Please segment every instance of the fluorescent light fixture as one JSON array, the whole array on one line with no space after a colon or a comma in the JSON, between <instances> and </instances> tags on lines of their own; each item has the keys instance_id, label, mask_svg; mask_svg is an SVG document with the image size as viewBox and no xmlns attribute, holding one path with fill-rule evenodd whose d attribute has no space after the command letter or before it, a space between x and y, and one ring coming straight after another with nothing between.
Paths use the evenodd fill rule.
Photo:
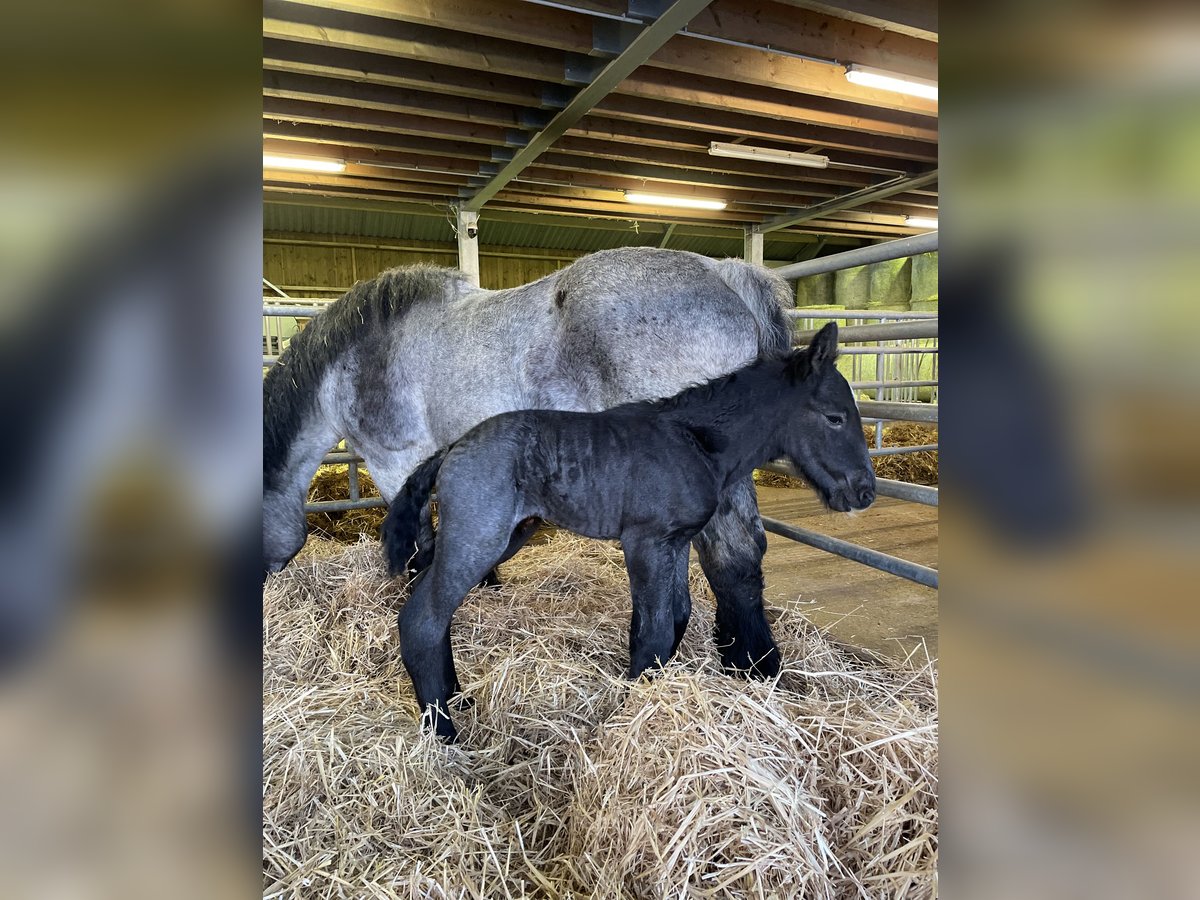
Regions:
<instances>
[{"instance_id":1,"label":"fluorescent light fixture","mask_svg":"<svg viewBox=\"0 0 1200 900\"><path fill-rule=\"evenodd\" d=\"M905 216L905 225L915 228L938 229L938 219L933 217L913 216Z\"/></svg>"},{"instance_id":2,"label":"fluorescent light fixture","mask_svg":"<svg viewBox=\"0 0 1200 900\"><path fill-rule=\"evenodd\" d=\"M315 172L334 173L342 173L347 165L342 161L323 159L310 159L263 154L263 165L265 169L284 169Z\"/></svg>"},{"instance_id":3,"label":"fluorescent light fixture","mask_svg":"<svg viewBox=\"0 0 1200 900\"><path fill-rule=\"evenodd\" d=\"M631 203L655 206L670 206L710 210L723 210L727 206L726 201L695 198L660 195L631 191L626 191L624 195L626 200Z\"/></svg>"},{"instance_id":4,"label":"fluorescent light fixture","mask_svg":"<svg viewBox=\"0 0 1200 900\"><path fill-rule=\"evenodd\" d=\"M846 69L846 80L858 85L903 93L936 101L938 100L938 85L936 81L910 76L904 76L856 64L849 64Z\"/></svg>"},{"instance_id":5,"label":"fluorescent light fixture","mask_svg":"<svg viewBox=\"0 0 1200 900\"><path fill-rule=\"evenodd\" d=\"M710 142L709 155L746 159L816 168L827 168L830 159L823 155L719 142Z\"/></svg>"}]
</instances>

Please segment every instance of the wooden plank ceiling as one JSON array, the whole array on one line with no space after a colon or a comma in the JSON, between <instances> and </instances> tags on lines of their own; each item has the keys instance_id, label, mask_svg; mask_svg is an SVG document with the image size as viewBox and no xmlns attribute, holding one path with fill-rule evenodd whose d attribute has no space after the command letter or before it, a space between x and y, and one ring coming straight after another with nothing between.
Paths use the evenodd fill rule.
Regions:
<instances>
[{"instance_id":1,"label":"wooden plank ceiling","mask_svg":"<svg viewBox=\"0 0 1200 900\"><path fill-rule=\"evenodd\" d=\"M927 79L937 78L936 0L713 0L709 3L652 0L264 0L264 152L345 161L345 172L325 175L264 169L266 199L329 197L471 207L473 196L484 220L494 210L732 226L764 225L785 233L877 240L919 233L903 217L937 215L937 102L849 83L844 66L852 62ZM710 141L819 153L830 158L828 169L710 156ZM726 201L722 212L639 205L625 200L625 190Z\"/></svg>"}]
</instances>

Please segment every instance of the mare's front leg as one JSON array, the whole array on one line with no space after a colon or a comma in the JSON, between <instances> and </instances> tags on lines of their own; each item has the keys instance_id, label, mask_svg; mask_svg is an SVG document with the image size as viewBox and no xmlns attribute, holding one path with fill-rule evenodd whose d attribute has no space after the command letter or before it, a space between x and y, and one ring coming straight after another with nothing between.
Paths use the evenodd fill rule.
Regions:
<instances>
[{"instance_id":1,"label":"mare's front leg","mask_svg":"<svg viewBox=\"0 0 1200 900\"><path fill-rule=\"evenodd\" d=\"M686 574L688 544L667 544L657 539L622 535L621 540L630 580L633 607L630 631L630 662L629 677L634 680L650 667L661 667L672 657L682 632L677 623L678 574L681 562Z\"/></svg>"},{"instance_id":2,"label":"mare's front leg","mask_svg":"<svg viewBox=\"0 0 1200 900\"><path fill-rule=\"evenodd\" d=\"M715 638L725 670L760 678L771 678L779 673L781 657L766 619L763 601L762 559L766 550L766 536L760 518L752 479L748 478L726 489L720 498L716 512L694 541L702 567L716 597Z\"/></svg>"}]
</instances>

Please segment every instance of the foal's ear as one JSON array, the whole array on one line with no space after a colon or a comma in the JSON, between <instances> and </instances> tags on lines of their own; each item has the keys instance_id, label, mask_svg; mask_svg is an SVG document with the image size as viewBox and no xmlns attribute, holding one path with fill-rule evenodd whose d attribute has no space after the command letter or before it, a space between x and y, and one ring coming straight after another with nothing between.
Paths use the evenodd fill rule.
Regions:
<instances>
[{"instance_id":1,"label":"foal's ear","mask_svg":"<svg viewBox=\"0 0 1200 900\"><path fill-rule=\"evenodd\" d=\"M821 372L833 364L837 354L838 336L837 323L830 321L817 334L810 345L808 351L811 367L814 372Z\"/></svg>"},{"instance_id":2,"label":"foal's ear","mask_svg":"<svg viewBox=\"0 0 1200 900\"><path fill-rule=\"evenodd\" d=\"M802 381L812 373L820 374L836 360L837 346L837 324L831 321L817 333L808 347L800 351L794 351L789 358L788 368L791 375L795 381Z\"/></svg>"}]
</instances>

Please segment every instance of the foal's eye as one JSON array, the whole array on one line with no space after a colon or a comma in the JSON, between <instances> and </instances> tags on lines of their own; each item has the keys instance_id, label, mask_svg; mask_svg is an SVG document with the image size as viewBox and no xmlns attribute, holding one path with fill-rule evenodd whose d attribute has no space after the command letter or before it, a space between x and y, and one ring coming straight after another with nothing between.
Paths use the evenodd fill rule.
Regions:
<instances>
[{"instance_id":1,"label":"foal's eye","mask_svg":"<svg viewBox=\"0 0 1200 900\"><path fill-rule=\"evenodd\" d=\"M826 414L825 417L830 424L834 426L842 426L845 422L845 417L840 414Z\"/></svg>"}]
</instances>

